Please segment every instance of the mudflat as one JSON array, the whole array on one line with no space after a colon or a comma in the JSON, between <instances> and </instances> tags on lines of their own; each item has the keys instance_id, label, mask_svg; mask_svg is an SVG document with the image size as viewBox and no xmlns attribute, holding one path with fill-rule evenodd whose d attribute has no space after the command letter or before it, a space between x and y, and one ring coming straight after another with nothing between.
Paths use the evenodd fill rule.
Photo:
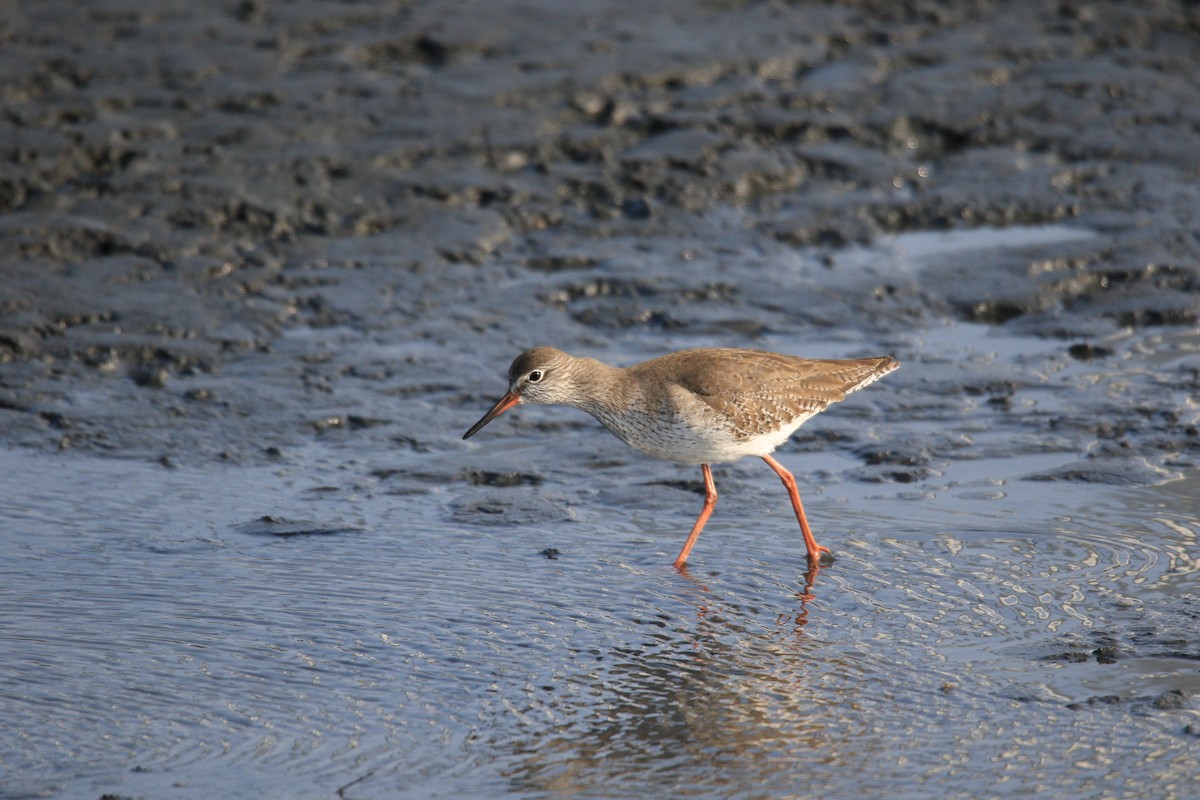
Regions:
<instances>
[{"instance_id":1,"label":"mudflat","mask_svg":"<svg viewBox=\"0 0 1200 800\"><path fill-rule=\"evenodd\" d=\"M1200 14L1186 4L1058 3L334 3L48 3L0 9L0 462L7 476L0 545L6 655L0 657L6 767L18 780L0 795L546 796L787 796L824 786L832 796L989 797L1033 792L1186 795L1194 781L1197 605L1194 596L1200 358ZM703 492L692 471L633 455L583 414L525 407L464 445L460 434L501 391L512 354L542 343L623 366L687 346L750 347L819 358L896 354L905 368L808 424L780 452L836 560L809 583L791 513L762 464L719 467L720 502L684 577L668 569Z\"/></svg>"}]
</instances>

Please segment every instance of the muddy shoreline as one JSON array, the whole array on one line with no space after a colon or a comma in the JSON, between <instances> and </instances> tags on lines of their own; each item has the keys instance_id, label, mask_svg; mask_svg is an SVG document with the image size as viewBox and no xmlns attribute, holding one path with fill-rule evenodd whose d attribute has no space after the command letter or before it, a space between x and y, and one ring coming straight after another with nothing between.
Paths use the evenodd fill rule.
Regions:
<instances>
[{"instance_id":1,"label":"muddy shoreline","mask_svg":"<svg viewBox=\"0 0 1200 800\"><path fill-rule=\"evenodd\" d=\"M518 347L544 341L630 361L626 341L661 336L661 345L803 343L858 332L875 347L904 347L904 336L950 318L1063 341L1052 357L1113 362L1105 337L1125 330L1194 325L1199 307L1200 193L1196 13L1170 4L1136 11L1121 4L872 4L704 7L681 2L644 10L587 3L539 20L532 5L361 7L246 3L205 11L167 2L152 10L83 9L51 3L7 13L0 208L5 284L0 314L4 438L13 443L189 461L262 461L290 442L338 427L313 409L373 420L424 448L447 423L425 416L410 428L389 407L388 397L424 395L467 416ZM1047 224L1074 225L1097 234L1084 242L949 256L908 275L884 263L869 273L811 266L891 233ZM1145 376L1109 397L1071 446L1102 438L1152 452L1194 451L1195 430L1176 418L1178 398L1158 386L1196 387L1193 363L1175 374ZM286 337L296 329L341 330L409 345L403 357L374 362ZM936 352L919 352L944 391L1011 396L1022 380L939 375ZM337 406L345 381L372 395L373 414ZM923 384L910 369L903 396L918 407Z\"/></svg>"}]
</instances>

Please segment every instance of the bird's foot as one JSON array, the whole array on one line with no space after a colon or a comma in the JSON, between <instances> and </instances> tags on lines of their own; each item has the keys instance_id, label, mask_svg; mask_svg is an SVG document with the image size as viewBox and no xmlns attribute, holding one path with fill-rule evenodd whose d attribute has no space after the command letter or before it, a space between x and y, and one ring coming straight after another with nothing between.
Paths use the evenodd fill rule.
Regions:
<instances>
[{"instance_id":1,"label":"bird's foot","mask_svg":"<svg viewBox=\"0 0 1200 800\"><path fill-rule=\"evenodd\" d=\"M812 550L808 554L808 559L810 566L826 566L832 564L835 559L830 549L821 545L817 545L815 558Z\"/></svg>"}]
</instances>

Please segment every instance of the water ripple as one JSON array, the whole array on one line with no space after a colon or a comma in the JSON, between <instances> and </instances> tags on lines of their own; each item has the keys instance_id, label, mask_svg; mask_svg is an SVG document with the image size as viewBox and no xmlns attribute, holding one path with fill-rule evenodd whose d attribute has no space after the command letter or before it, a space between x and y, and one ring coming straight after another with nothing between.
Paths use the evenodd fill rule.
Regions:
<instances>
[{"instance_id":1,"label":"water ripple","mask_svg":"<svg viewBox=\"0 0 1200 800\"><path fill-rule=\"evenodd\" d=\"M224 512L195 523L204 495L138 510L127 524L111 491L114 465L76 475L80 490L55 524L30 514L11 522L0 548L0 633L9 645L0 657L0 703L8 738L3 761L31 793L243 796L259 787L266 793L430 796L446 790L477 796L645 795L759 797L797 794L811 784L904 797L895 788L953 776L979 774L1020 787L1012 763L1051 786L1074 767L1048 767L1032 755L1065 735L1088 745L1075 759L1099 758L1120 734L1138 741L1129 758L1166 747L1159 775L1182 771L1160 715L1129 715L1123 706L1067 711L1093 694L1138 696L1149 685L1175 686L1161 664L1200 656L1187 648L1186 586L1195 566L1197 519L1188 488L1122 489L1105 500L1053 486L1054 502L1034 504L1020 492L1048 492L1045 484L1006 488L1003 499L961 501L942 491L927 500L891 500L872 511L840 511L835 498L818 496L811 507L838 559L816 574L805 573L802 547L786 508L715 518L687 575L668 566L682 533L658 509L605 524L464 528L450 523L452 502L359 491L359 519L342 536L247 536L233 526L266 513L306 519L340 519L343 503L308 499L304 514L291 513L268 478L235 481ZM183 483L181 474L128 465L124 479L147 488L157 479ZM1027 741L1002 759L987 742L999 724ZM539 554L549 545L561 552L553 561Z\"/></svg>"}]
</instances>

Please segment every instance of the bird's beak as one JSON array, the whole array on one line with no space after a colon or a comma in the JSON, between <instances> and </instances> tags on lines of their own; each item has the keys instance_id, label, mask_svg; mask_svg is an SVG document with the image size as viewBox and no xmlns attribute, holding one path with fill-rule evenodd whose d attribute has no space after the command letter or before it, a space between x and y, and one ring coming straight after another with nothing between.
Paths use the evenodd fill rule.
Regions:
<instances>
[{"instance_id":1,"label":"bird's beak","mask_svg":"<svg viewBox=\"0 0 1200 800\"><path fill-rule=\"evenodd\" d=\"M521 402L521 397L517 393L510 391L500 398L486 414L463 435L463 440L468 439L493 419L514 406Z\"/></svg>"}]
</instances>

